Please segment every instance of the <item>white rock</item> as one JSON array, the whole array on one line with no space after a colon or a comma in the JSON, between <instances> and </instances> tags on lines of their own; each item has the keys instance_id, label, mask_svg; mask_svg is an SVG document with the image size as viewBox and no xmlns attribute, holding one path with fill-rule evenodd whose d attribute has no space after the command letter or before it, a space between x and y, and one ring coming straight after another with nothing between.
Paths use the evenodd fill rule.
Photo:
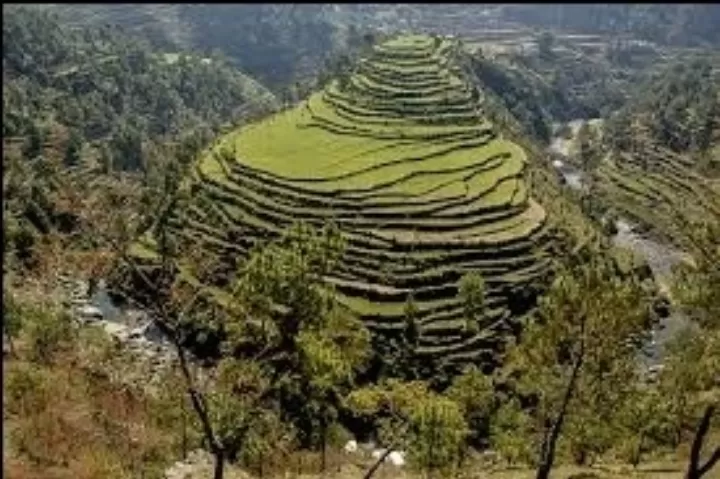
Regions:
<instances>
[{"instance_id":1,"label":"white rock","mask_svg":"<svg viewBox=\"0 0 720 479\"><path fill-rule=\"evenodd\" d=\"M101 319L103 318L103 314L101 310L95 306L86 304L78 309L78 314L83 317L88 318L94 318Z\"/></svg>"},{"instance_id":2,"label":"white rock","mask_svg":"<svg viewBox=\"0 0 720 479\"><path fill-rule=\"evenodd\" d=\"M370 452L374 450L376 446L375 442L369 441L371 442L367 442L359 444L359 447L363 449L366 452Z\"/></svg>"},{"instance_id":3,"label":"white rock","mask_svg":"<svg viewBox=\"0 0 720 479\"><path fill-rule=\"evenodd\" d=\"M564 162L556 159L552 163L553 167L557 168L561 168L564 166Z\"/></svg>"},{"instance_id":4,"label":"white rock","mask_svg":"<svg viewBox=\"0 0 720 479\"><path fill-rule=\"evenodd\" d=\"M144 325L131 329L129 333L129 338L138 340L141 339L146 340L145 335L147 329L147 325Z\"/></svg>"},{"instance_id":5,"label":"white rock","mask_svg":"<svg viewBox=\"0 0 720 479\"><path fill-rule=\"evenodd\" d=\"M499 453L493 450L486 450L482 451L481 456L484 461L493 462L497 462L501 459Z\"/></svg>"},{"instance_id":6,"label":"white rock","mask_svg":"<svg viewBox=\"0 0 720 479\"><path fill-rule=\"evenodd\" d=\"M400 467L405 465L405 453L401 451L392 451L386 458L385 460L395 466Z\"/></svg>"},{"instance_id":7,"label":"white rock","mask_svg":"<svg viewBox=\"0 0 720 479\"><path fill-rule=\"evenodd\" d=\"M386 449L376 449L372 451L371 456L375 459L379 459L386 451Z\"/></svg>"},{"instance_id":8,"label":"white rock","mask_svg":"<svg viewBox=\"0 0 720 479\"><path fill-rule=\"evenodd\" d=\"M353 440L349 440L345 445L344 448L345 452L350 453L354 453L357 451L358 447L357 441Z\"/></svg>"},{"instance_id":9,"label":"white rock","mask_svg":"<svg viewBox=\"0 0 720 479\"><path fill-rule=\"evenodd\" d=\"M106 332L112 336L119 337L117 338L127 339L128 332L126 327L122 324L111 322L103 322L103 328Z\"/></svg>"}]
</instances>

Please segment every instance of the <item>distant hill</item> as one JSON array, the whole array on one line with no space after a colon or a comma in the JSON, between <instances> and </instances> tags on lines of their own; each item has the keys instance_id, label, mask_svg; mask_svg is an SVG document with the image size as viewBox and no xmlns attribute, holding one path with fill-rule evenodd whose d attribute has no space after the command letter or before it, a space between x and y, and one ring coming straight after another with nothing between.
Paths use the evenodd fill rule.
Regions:
<instances>
[{"instance_id":1,"label":"distant hill","mask_svg":"<svg viewBox=\"0 0 720 479\"><path fill-rule=\"evenodd\" d=\"M377 28L387 31L410 30L471 37L486 35L484 31L495 30L495 34L502 36L504 32L526 28L537 29L546 29L583 34L603 34L615 37L633 38L668 46L707 46L720 44L720 6L713 4L593 4L450 4L436 3L430 4L341 4L326 8L334 18L357 26Z\"/></svg>"},{"instance_id":2,"label":"distant hill","mask_svg":"<svg viewBox=\"0 0 720 479\"><path fill-rule=\"evenodd\" d=\"M502 17L508 20L543 28L554 28L585 33L599 33L615 35L627 35L665 45L692 46L720 45L720 5L710 3L708 4L577 4L507 5L502 7Z\"/></svg>"}]
</instances>

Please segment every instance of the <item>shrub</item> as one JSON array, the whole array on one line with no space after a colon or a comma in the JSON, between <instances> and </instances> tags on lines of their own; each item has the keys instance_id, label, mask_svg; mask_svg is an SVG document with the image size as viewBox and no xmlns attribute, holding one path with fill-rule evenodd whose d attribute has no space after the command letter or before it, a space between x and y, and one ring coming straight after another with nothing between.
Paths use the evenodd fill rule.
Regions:
<instances>
[{"instance_id":1,"label":"shrub","mask_svg":"<svg viewBox=\"0 0 720 479\"><path fill-rule=\"evenodd\" d=\"M493 449L497 451L510 463L531 463L534 459L531 418L522 409L518 401L513 399L501 406L491 420L490 431L490 441Z\"/></svg>"},{"instance_id":2,"label":"shrub","mask_svg":"<svg viewBox=\"0 0 720 479\"><path fill-rule=\"evenodd\" d=\"M66 348L73 335L72 318L66 313L60 313L40 307L31 306L22 310L23 322L27 323L28 342L30 346L29 360L47 364L53 361L57 353Z\"/></svg>"},{"instance_id":3,"label":"shrub","mask_svg":"<svg viewBox=\"0 0 720 479\"><path fill-rule=\"evenodd\" d=\"M23 363L9 369L5 384L6 403L7 413L24 415L29 411L44 409L49 399L49 395L45 393L47 388L46 377L41 370L27 363Z\"/></svg>"},{"instance_id":4,"label":"shrub","mask_svg":"<svg viewBox=\"0 0 720 479\"><path fill-rule=\"evenodd\" d=\"M355 390L348 396L346 404L350 410L361 417L372 418L381 443L399 450L406 449L413 463L424 470L439 470L447 472L457 463L464 449L468 431L461 405L450 399L430 391L425 383L420 381L402 382L395 380L390 380L378 385Z\"/></svg>"}]
</instances>

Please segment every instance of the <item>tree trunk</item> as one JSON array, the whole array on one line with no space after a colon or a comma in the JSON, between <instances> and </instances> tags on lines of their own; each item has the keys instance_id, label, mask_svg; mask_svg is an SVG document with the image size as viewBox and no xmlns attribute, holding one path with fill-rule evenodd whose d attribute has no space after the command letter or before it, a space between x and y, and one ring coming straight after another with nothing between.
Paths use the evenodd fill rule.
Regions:
<instances>
[{"instance_id":1,"label":"tree trunk","mask_svg":"<svg viewBox=\"0 0 720 479\"><path fill-rule=\"evenodd\" d=\"M548 479L554 462L556 445L558 439L564 422L570 400L574 392L582 363L584 358L584 318L581 324L581 333L580 348L569 379L558 416L554 422L549 427L541 445L540 462L535 479Z\"/></svg>"},{"instance_id":2,"label":"tree trunk","mask_svg":"<svg viewBox=\"0 0 720 479\"><path fill-rule=\"evenodd\" d=\"M138 266L132 259L128 258L126 251L119 245L114 246L126 263L141 280L151 293L149 297L155 299L154 304L157 316L152 319L154 323L161 326L169 327L172 331L169 335L178 356L180 369L184 379L186 391L190 397L192 407L200 421L203 432L203 436L211 452L215 456L214 479L223 479L225 452L223 445L217 438L214 432L207 404L203 395L195 386L188 362L183 348L181 335L176 329L170 328L172 315L168 312L162 299L161 288L162 281L152 281ZM165 229L161 228L160 246L161 258L161 278L171 278L173 268L166 249L167 242ZM199 292L180 310L179 317L192 306L199 295ZM160 224L166 220L161 217Z\"/></svg>"},{"instance_id":3,"label":"tree trunk","mask_svg":"<svg viewBox=\"0 0 720 479\"><path fill-rule=\"evenodd\" d=\"M222 479L224 468L224 450L221 444L217 439L214 433L207 406L203 397L199 392L194 385L185 354L176 337L174 342L179 359L180 365L186 384L187 391L190 397L193 408L200 420L205 438L212 453L215 457L215 470L214 479Z\"/></svg>"},{"instance_id":4,"label":"tree trunk","mask_svg":"<svg viewBox=\"0 0 720 479\"><path fill-rule=\"evenodd\" d=\"M709 429L712 416L714 412L715 406L709 405L706 409L696 432L691 449L690 461L686 475L686 479L699 479L713 468L720 459L720 446L715 449L704 465L700 466L700 455L702 448L704 439Z\"/></svg>"},{"instance_id":5,"label":"tree trunk","mask_svg":"<svg viewBox=\"0 0 720 479\"><path fill-rule=\"evenodd\" d=\"M321 427L321 471L323 475L326 473L327 461L327 423L323 417Z\"/></svg>"},{"instance_id":6,"label":"tree trunk","mask_svg":"<svg viewBox=\"0 0 720 479\"><path fill-rule=\"evenodd\" d=\"M13 359L17 358L16 357L14 345L12 338L12 335L6 333L6 335L5 335L7 339L9 351L9 357Z\"/></svg>"},{"instance_id":7,"label":"tree trunk","mask_svg":"<svg viewBox=\"0 0 720 479\"><path fill-rule=\"evenodd\" d=\"M185 397L181 393L180 397L181 407L181 416L182 438L182 455L184 461L187 457L187 429L186 418Z\"/></svg>"},{"instance_id":8,"label":"tree trunk","mask_svg":"<svg viewBox=\"0 0 720 479\"><path fill-rule=\"evenodd\" d=\"M639 439L637 448L634 455L633 454L632 462L633 468L635 468L636 469L639 464L641 460L642 452L642 448L644 440L644 434L641 433Z\"/></svg>"},{"instance_id":9,"label":"tree trunk","mask_svg":"<svg viewBox=\"0 0 720 479\"><path fill-rule=\"evenodd\" d=\"M224 473L224 464L225 464L223 451L220 449L212 451L215 458L214 470L213 479L223 479Z\"/></svg>"}]
</instances>

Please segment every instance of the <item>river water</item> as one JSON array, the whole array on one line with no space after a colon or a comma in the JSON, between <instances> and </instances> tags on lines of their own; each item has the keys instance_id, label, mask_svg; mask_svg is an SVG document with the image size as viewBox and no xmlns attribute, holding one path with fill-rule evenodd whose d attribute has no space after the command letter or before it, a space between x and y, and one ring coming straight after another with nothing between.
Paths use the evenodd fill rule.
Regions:
<instances>
[{"instance_id":1,"label":"river water","mask_svg":"<svg viewBox=\"0 0 720 479\"><path fill-rule=\"evenodd\" d=\"M93 293L87 301L89 305L99 309L102 314L102 319L108 323L111 323L111 329L115 331L142 331L142 336L152 344L165 344L166 341L164 335L150 319L147 312L113 300L108 290L104 280L100 279Z\"/></svg>"},{"instance_id":2,"label":"river water","mask_svg":"<svg viewBox=\"0 0 720 479\"><path fill-rule=\"evenodd\" d=\"M89 299L89 303L99 309L103 314L104 319L115 322L123 322L124 316L125 318L126 309L113 301L109 294L104 280L100 280L93 294Z\"/></svg>"}]
</instances>

